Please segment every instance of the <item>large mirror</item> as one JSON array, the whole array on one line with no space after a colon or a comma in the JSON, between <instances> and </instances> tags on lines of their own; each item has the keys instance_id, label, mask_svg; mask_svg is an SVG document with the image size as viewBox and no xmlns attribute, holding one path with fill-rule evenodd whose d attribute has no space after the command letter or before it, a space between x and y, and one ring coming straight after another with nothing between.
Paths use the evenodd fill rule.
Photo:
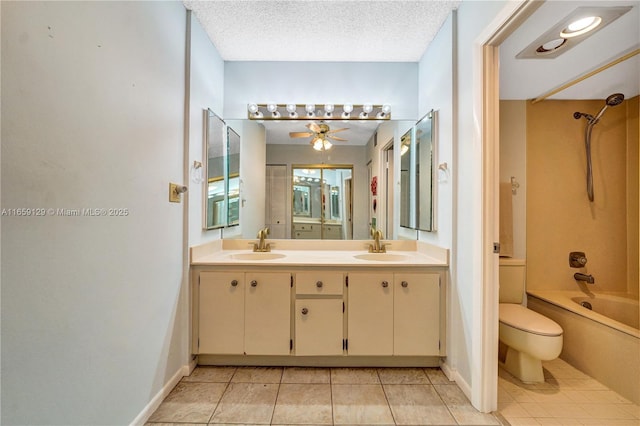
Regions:
<instances>
[{"instance_id":1,"label":"large mirror","mask_svg":"<svg viewBox=\"0 0 640 426\"><path fill-rule=\"evenodd\" d=\"M400 226L407 228L425 231L435 231L435 217L434 212L435 196L434 173L435 149L436 145L434 140L436 116L436 111L431 111L420 120L408 131L402 136L400 145L401 153L401 169Z\"/></svg>"},{"instance_id":2,"label":"large mirror","mask_svg":"<svg viewBox=\"0 0 640 426\"><path fill-rule=\"evenodd\" d=\"M315 221L320 228L314 230L314 238L369 239L371 226L386 230L385 237L396 238L400 236L401 199L413 205L412 222L408 223L414 228L418 226L418 200L415 196L416 179L415 158L427 142L420 141L421 148L417 149L409 136L401 147L401 136L417 122L406 120L389 120L381 122L352 120L329 120L325 122L333 129L346 129L337 134L346 141L336 140L330 149L317 151L311 143L312 138L290 136L309 132L305 120L235 120L228 123L241 130L243 148L250 145L251 155L243 158L243 170L250 164L251 173L243 177L246 186L245 195L250 188L256 192L240 204L245 208L252 207L243 216L243 222L238 237L255 238L257 231L265 226L270 228L269 239L292 239L304 237L295 235L305 222ZM314 187L308 180L302 181L301 169L310 170L319 165L317 172L318 185ZM405 189L401 198L401 179L411 183L412 190ZM400 167L400 158L412 164L411 172L405 167ZM372 181L377 181L377 195L373 190ZM431 196L421 190L421 198ZM429 184L421 182L422 187L429 188ZM421 170L433 169L430 164ZM349 174L341 169L349 169Z\"/></svg>"},{"instance_id":3,"label":"large mirror","mask_svg":"<svg viewBox=\"0 0 640 426\"><path fill-rule=\"evenodd\" d=\"M215 229L239 224L240 174L240 138L236 132L226 125L224 121L210 109L204 111L206 128L204 149L206 161L205 166L206 183L204 187L204 229Z\"/></svg>"}]
</instances>

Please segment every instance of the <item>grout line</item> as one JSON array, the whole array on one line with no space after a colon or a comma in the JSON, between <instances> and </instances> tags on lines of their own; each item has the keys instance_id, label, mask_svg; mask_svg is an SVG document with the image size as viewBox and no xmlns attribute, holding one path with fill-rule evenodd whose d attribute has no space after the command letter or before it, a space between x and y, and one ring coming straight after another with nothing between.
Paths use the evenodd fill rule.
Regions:
<instances>
[{"instance_id":1,"label":"grout line","mask_svg":"<svg viewBox=\"0 0 640 426\"><path fill-rule=\"evenodd\" d=\"M213 417L223 398L228 390L231 383L231 379L233 375L229 378L229 380L226 384L225 388L221 395L212 412L207 422L208 425L211 421L212 421Z\"/></svg>"},{"instance_id":2,"label":"grout line","mask_svg":"<svg viewBox=\"0 0 640 426\"><path fill-rule=\"evenodd\" d=\"M392 417L395 426L396 425L398 424L396 420L392 409L391 408L386 391L382 382L382 379L379 372L380 369L376 368L376 374L378 377L379 382L380 380L380 386L382 387L383 393L384 396L387 404L387 406Z\"/></svg>"},{"instance_id":3,"label":"grout line","mask_svg":"<svg viewBox=\"0 0 640 426\"><path fill-rule=\"evenodd\" d=\"M331 424L335 426L335 413L334 409L333 392L332 374L332 370L333 369L329 368L329 382L330 392L331 412Z\"/></svg>"}]
</instances>

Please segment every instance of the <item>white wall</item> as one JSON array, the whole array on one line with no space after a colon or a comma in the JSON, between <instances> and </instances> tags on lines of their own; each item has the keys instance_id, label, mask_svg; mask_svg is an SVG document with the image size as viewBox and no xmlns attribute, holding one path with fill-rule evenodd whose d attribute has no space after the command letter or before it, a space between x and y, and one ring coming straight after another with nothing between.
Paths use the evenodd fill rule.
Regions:
<instances>
[{"instance_id":1,"label":"white wall","mask_svg":"<svg viewBox=\"0 0 640 426\"><path fill-rule=\"evenodd\" d=\"M251 102L262 103L270 102L283 103L311 103L322 104L329 101L338 104L384 103L392 105L392 119L417 119L417 75L418 67L416 63L379 63L335 62L331 63L319 62L226 62L225 67L225 119L234 119L247 118L247 104Z\"/></svg>"},{"instance_id":2,"label":"white wall","mask_svg":"<svg viewBox=\"0 0 640 426\"><path fill-rule=\"evenodd\" d=\"M189 171L196 160L206 165L207 159L204 151L205 127L204 110L210 109L219 116L223 118L224 78L224 62L196 17L191 15L190 59L189 124L189 151L187 167ZM192 246L202 244L208 241L220 238L220 230L203 231L203 210L204 190L207 184L206 176L202 175L205 181L197 183L192 180L184 183L190 188L186 196L189 207L189 238L188 245Z\"/></svg>"},{"instance_id":3,"label":"white wall","mask_svg":"<svg viewBox=\"0 0 640 426\"><path fill-rule=\"evenodd\" d=\"M419 62L419 117L423 117L431 110L437 111L437 130L434 134L436 141L436 155L434 159L434 167L438 168L438 164L446 163L449 170L453 169L454 123L453 85L454 75L453 41L454 33L454 17L451 13ZM436 232L418 232L420 240L446 248L452 248L453 222L453 183L449 174L449 178L433 181L436 203L434 211L436 218Z\"/></svg>"},{"instance_id":4,"label":"white wall","mask_svg":"<svg viewBox=\"0 0 640 426\"><path fill-rule=\"evenodd\" d=\"M491 248L483 246L483 218L482 209L483 183L482 166L483 162L482 139L478 135L481 117L475 115L474 105L480 95L481 80L474 62L479 37L508 2L504 1L463 1L458 9L455 40L455 61L454 100L456 107L454 119L454 137L452 178L453 182L453 239L451 265L451 296L450 307L453 319L450 352L460 383L470 396L474 405L478 406L481 398L483 383L478 383L482 375L485 348L482 340L485 327L497 327L497 324L484 324L483 319L483 253Z\"/></svg>"},{"instance_id":5,"label":"white wall","mask_svg":"<svg viewBox=\"0 0 640 426\"><path fill-rule=\"evenodd\" d=\"M182 274L183 204L168 203L168 182L183 182L184 79L186 12L181 2L2 2L2 208L128 209L128 216L2 216L2 424L129 424L168 381L188 362L185 344L188 332L180 299Z\"/></svg>"}]
</instances>

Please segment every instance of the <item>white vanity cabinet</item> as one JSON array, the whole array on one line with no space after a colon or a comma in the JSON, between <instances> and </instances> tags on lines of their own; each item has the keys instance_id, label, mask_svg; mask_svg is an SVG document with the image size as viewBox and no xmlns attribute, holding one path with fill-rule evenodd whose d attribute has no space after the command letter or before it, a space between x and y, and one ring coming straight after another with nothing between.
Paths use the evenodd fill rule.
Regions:
<instances>
[{"instance_id":1,"label":"white vanity cabinet","mask_svg":"<svg viewBox=\"0 0 640 426\"><path fill-rule=\"evenodd\" d=\"M343 329L344 309L343 295L344 281L344 273L332 271L317 271L309 272L303 271L295 274L296 299L295 304L295 336L294 343L295 355L308 356L319 356L342 355L344 339Z\"/></svg>"},{"instance_id":2,"label":"white vanity cabinet","mask_svg":"<svg viewBox=\"0 0 640 426\"><path fill-rule=\"evenodd\" d=\"M393 273L387 272L368 273L364 272L353 272L348 275L348 355L393 355L393 314L394 310L393 295Z\"/></svg>"},{"instance_id":3,"label":"white vanity cabinet","mask_svg":"<svg viewBox=\"0 0 640 426\"><path fill-rule=\"evenodd\" d=\"M198 352L203 353L230 354L244 354L244 328L245 322L244 301L245 297L244 278L244 273L238 272L201 272L199 276L199 307L198 312L199 334Z\"/></svg>"},{"instance_id":4,"label":"white vanity cabinet","mask_svg":"<svg viewBox=\"0 0 640 426\"><path fill-rule=\"evenodd\" d=\"M290 294L292 277L290 273L280 272L246 272L245 277L245 311L244 352L248 355L288 355L290 351L290 324L291 298Z\"/></svg>"},{"instance_id":5,"label":"white vanity cabinet","mask_svg":"<svg viewBox=\"0 0 640 426\"><path fill-rule=\"evenodd\" d=\"M427 273L394 273L393 318L393 333L394 337L393 350L393 355L419 355L424 356L440 354L440 275Z\"/></svg>"}]
</instances>

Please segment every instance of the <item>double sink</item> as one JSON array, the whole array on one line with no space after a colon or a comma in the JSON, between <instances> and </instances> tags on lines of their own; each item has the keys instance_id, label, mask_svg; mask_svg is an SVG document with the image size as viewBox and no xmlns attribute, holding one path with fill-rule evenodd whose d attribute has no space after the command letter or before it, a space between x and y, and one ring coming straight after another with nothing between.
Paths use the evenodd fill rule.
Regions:
<instances>
[{"instance_id":1,"label":"double sink","mask_svg":"<svg viewBox=\"0 0 640 426\"><path fill-rule=\"evenodd\" d=\"M238 260L262 261L271 260L282 259L286 257L285 254L270 252L248 252L246 253L238 253L230 255L231 259ZM406 260L407 256L402 254L386 253L366 253L355 255L352 257L359 260L381 262L393 262Z\"/></svg>"}]
</instances>

